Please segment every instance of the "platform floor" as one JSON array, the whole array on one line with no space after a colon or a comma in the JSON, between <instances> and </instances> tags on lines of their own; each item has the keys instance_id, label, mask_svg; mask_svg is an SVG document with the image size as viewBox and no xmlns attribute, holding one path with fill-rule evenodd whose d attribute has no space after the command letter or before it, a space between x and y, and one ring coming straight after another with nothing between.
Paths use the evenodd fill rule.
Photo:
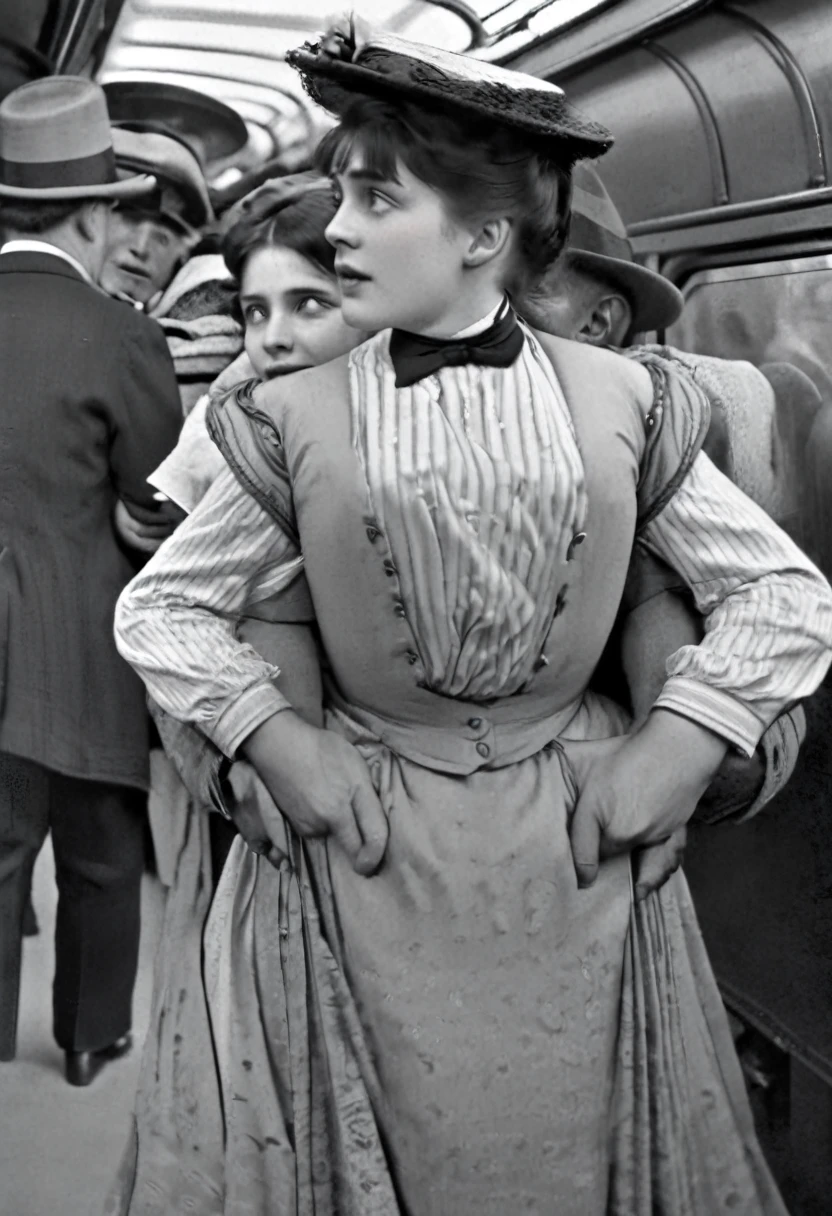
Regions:
<instances>
[{"instance_id":1,"label":"platform floor","mask_svg":"<svg viewBox=\"0 0 832 1216\"><path fill-rule=\"evenodd\" d=\"M107 1066L88 1089L76 1089L67 1084L62 1075L63 1057L51 1036L51 988L54 957L53 934L57 897L51 848L47 843L36 864L33 895L41 933L25 940L17 1060L0 1065L0 1216L101 1216L105 1198L124 1148L137 1080L141 1044L147 1028L151 995L152 962L161 922L163 889L156 879L144 879L141 954L134 1003L134 1047L130 1056Z\"/></svg>"}]
</instances>

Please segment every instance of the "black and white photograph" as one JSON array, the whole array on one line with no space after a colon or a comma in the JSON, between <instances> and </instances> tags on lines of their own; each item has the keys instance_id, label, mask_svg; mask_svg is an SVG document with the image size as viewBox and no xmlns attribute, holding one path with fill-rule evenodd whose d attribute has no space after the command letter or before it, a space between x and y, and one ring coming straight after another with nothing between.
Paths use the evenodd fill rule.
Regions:
<instances>
[{"instance_id":1,"label":"black and white photograph","mask_svg":"<svg viewBox=\"0 0 832 1216\"><path fill-rule=\"evenodd\" d=\"M827 0L346 0L45 0L0 0L0 1216L832 1216L832 4Z\"/></svg>"}]
</instances>

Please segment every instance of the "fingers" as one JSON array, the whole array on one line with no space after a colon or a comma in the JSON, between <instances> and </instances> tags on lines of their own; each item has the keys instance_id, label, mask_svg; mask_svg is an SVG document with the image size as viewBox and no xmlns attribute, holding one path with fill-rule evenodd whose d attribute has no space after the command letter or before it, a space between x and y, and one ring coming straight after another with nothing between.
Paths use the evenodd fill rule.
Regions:
<instances>
[{"instance_id":1,"label":"fingers","mask_svg":"<svg viewBox=\"0 0 832 1216\"><path fill-rule=\"evenodd\" d=\"M387 845L389 830L388 821L380 800L373 787L368 772L354 790L352 802L353 811L362 842L354 861L354 867L359 874L369 876L376 872L382 861Z\"/></svg>"},{"instance_id":2,"label":"fingers","mask_svg":"<svg viewBox=\"0 0 832 1216\"><path fill-rule=\"evenodd\" d=\"M687 829L681 826L666 841L637 850L633 857L636 902L641 902L652 892L660 888L679 867L682 861L687 838Z\"/></svg>"},{"instance_id":3,"label":"fingers","mask_svg":"<svg viewBox=\"0 0 832 1216\"><path fill-rule=\"evenodd\" d=\"M596 880L598 873L601 838L601 826L592 802L580 797L569 827L569 832L574 864L579 888L586 888L592 886Z\"/></svg>"}]
</instances>

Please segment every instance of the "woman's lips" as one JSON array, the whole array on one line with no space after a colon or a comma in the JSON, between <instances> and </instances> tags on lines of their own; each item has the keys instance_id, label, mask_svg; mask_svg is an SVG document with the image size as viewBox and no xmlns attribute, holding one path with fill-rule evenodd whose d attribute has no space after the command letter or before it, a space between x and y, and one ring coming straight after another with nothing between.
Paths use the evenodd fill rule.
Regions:
<instances>
[{"instance_id":1,"label":"woman's lips","mask_svg":"<svg viewBox=\"0 0 832 1216\"><path fill-rule=\"evenodd\" d=\"M336 264L335 268L341 289L348 291L353 290L364 282L370 281L370 277L347 263Z\"/></svg>"},{"instance_id":2,"label":"woman's lips","mask_svg":"<svg viewBox=\"0 0 832 1216\"><path fill-rule=\"evenodd\" d=\"M312 365L305 363L296 363L294 364L277 364L268 366L264 371L262 378L266 380L293 373L298 371L306 369Z\"/></svg>"}]
</instances>

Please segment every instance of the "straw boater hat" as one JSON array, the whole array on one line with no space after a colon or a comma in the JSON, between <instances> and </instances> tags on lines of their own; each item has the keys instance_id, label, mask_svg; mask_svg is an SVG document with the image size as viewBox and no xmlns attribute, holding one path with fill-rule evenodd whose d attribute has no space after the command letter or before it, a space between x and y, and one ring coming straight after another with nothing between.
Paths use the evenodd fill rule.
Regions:
<instances>
[{"instance_id":1,"label":"straw boater hat","mask_svg":"<svg viewBox=\"0 0 832 1216\"><path fill-rule=\"evenodd\" d=\"M357 93L382 98L402 98L498 123L536 138L569 160L602 155L614 142L608 130L582 115L568 103L562 90L551 83L475 59L471 56L443 51L391 35L376 33L352 18L336 26L318 40L287 54L286 61L300 72L305 89L313 99L334 114L341 115Z\"/></svg>"},{"instance_id":2,"label":"straw boater hat","mask_svg":"<svg viewBox=\"0 0 832 1216\"><path fill-rule=\"evenodd\" d=\"M573 179L572 216L571 229L566 254L571 264L578 268L583 267L619 288L629 300L633 311L632 329L635 333L664 329L677 320L683 309L684 301L682 294L668 279L636 262L624 223L595 169L586 163L575 167Z\"/></svg>"},{"instance_id":3,"label":"straw boater hat","mask_svg":"<svg viewBox=\"0 0 832 1216\"><path fill-rule=\"evenodd\" d=\"M206 182L199 162L186 143L169 134L145 130L136 130L129 126L113 127L112 136L118 176L123 178L136 173L152 174L157 180L157 189L141 202L141 206L160 214L186 235L191 236L215 219Z\"/></svg>"},{"instance_id":4,"label":"straw boater hat","mask_svg":"<svg viewBox=\"0 0 832 1216\"><path fill-rule=\"evenodd\" d=\"M120 199L142 195L155 188L155 179L147 173L118 180L106 102L102 89L90 80L68 76L53 76L27 83L14 90L0 104L0 197L35 200Z\"/></svg>"}]
</instances>

